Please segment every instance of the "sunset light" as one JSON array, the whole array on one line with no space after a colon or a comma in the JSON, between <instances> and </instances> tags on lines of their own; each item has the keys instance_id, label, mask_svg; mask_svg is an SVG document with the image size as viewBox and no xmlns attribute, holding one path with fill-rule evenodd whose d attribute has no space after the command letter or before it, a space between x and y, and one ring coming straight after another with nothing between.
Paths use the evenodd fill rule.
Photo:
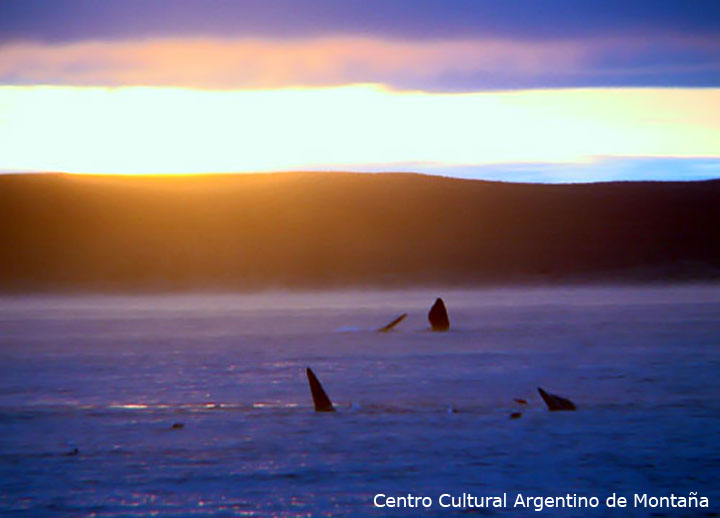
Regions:
<instances>
[{"instance_id":1,"label":"sunset light","mask_svg":"<svg viewBox=\"0 0 720 518\"><path fill-rule=\"evenodd\" d=\"M0 86L0 168L7 170L38 170L89 173L159 174L176 173L351 169L365 167L370 170L427 167L458 167L511 163L581 164L608 157L720 157L720 89L578 89L459 93L435 93L391 90L379 85L366 84L341 87L262 90L199 90L183 88Z\"/></svg>"},{"instance_id":2,"label":"sunset light","mask_svg":"<svg viewBox=\"0 0 720 518\"><path fill-rule=\"evenodd\" d=\"M0 516L39 517L446 517L463 515L533 517L719 516L720 390L720 1L712 0L0 0Z\"/></svg>"}]
</instances>

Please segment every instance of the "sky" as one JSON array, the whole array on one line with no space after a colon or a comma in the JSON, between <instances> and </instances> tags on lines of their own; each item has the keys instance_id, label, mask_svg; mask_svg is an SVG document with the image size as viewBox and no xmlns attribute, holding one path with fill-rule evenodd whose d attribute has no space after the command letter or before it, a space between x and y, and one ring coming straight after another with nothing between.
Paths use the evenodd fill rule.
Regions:
<instances>
[{"instance_id":1,"label":"sky","mask_svg":"<svg viewBox=\"0 0 720 518\"><path fill-rule=\"evenodd\" d=\"M1 0L0 5L0 171L54 171L121 174L316 170L407 171L507 181L570 182L618 180L688 180L720 177L720 2L648 0L629 1L407 0L240 1L78 0Z\"/></svg>"}]
</instances>

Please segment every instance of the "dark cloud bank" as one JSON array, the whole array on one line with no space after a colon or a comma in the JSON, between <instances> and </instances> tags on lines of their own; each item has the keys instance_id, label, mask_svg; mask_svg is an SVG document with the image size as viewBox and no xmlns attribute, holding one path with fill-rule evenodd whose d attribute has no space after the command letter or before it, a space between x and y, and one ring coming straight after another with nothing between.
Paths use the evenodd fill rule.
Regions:
<instances>
[{"instance_id":1,"label":"dark cloud bank","mask_svg":"<svg viewBox=\"0 0 720 518\"><path fill-rule=\"evenodd\" d=\"M531 2L518 0L487 1L367 0L358 1L314 0L309 1L275 0L251 1L213 0L194 1L132 0L114 2L95 0L6 0L0 4L0 45L19 42L58 44L89 41L138 40L153 38L304 38L350 36L420 42L455 39L496 40L541 44L561 41L582 52L583 62L569 68L553 62L543 63L542 71L530 75L507 68L480 69L470 61L466 69L444 74L430 74L422 81L397 78L387 82L395 87L433 91L460 91L535 88L640 86L650 87L667 86L708 87L720 85L720 2L706 0L688 1L647 0L630 2L615 0L578 2L553 0ZM0 78L3 82L15 84L36 83L20 71ZM358 82L384 81L372 75L363 75L361 69L348 74ZM64 77L58 77L59 84L78 84Z\"/></svg>"},{"instance_id":2,"label":"dark cloud bank","mask_svg":"<svg viewBox=\"0 0 720 518\"><path fill-rule=\"evenodd\" d=\"M531 2L520 0L485 1L471 0L432 1L424 0L304 0L266 0L248 1L226 0L125 0L118 2L95 0L4 0L0 9L0 40L27 40L57 42L94 39L182 36L246 36L299 37L337 35L357 35L420 39L444 38L505 37L515 39L587 38L626 35L642 37L654 34L701 37L720 35L720 3L710 0L683 1L657 0L626 1L618 0L591 1L549 0Z\"/></svg>"}]
</instances>

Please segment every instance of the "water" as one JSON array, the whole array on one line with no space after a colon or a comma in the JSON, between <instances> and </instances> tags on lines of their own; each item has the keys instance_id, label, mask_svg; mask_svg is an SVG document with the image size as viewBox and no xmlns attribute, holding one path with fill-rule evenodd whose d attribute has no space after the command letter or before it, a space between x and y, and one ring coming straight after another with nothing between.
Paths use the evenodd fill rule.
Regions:
<instances>
[{"instance_id":1,"label":"water","mask_svg":"<svg viewBox=\"0 0 720 518\"><path fill-rule=\"evenodd\" d=\"M232 295L130 296L33 296L0 298L0 516L447 516L476 513L483 516L700 516L720 512L720 285L682 285L647 287L575 287L424 291ZM542 512L512 507L516 496L562 496L567 493L604 498L614 492L631 498L630 509L547 509ZM709 509L632 508L632 494L688 496L691 491L710 498ZM467 492L477 496L508 495L508 508L455 510L439 508L438 496ZM314 414L304 371L307 365L314 369L339 411L335 414ZM431 496L431 509L375 509L372 503L375 494ZM426 311L439 293L450 311L452 330L446 334L427 333ZM539 386L574 400L578 412L548 413L534 389ZM371 332L404 311L410 314L394 333ZM510 413L520 411L523 417L509 420Z\"/></svg>"}]
</instances>

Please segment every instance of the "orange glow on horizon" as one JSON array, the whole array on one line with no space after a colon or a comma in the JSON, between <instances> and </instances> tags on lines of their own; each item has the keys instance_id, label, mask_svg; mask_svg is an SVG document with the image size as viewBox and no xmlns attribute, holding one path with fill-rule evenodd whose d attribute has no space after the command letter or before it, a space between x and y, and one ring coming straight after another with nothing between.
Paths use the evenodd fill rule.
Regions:
<instances>
[{"instance_id":1,"label":"orange glow on horizon","mask_svg":"<svg viewBox=\"0 0 720 518\"><path fill-rule=\"evenodd\" d=\"M145 87L0 87L0 170L26 170L111 174L171 174L350 169L365 165L427 164L442 167L512 163L586 163L598 157L720 157L720 89L576 89L467 93L459 94L392 91L377 85L357 85L345 87L240 91Z\"/></svg>"}]
</instances>

